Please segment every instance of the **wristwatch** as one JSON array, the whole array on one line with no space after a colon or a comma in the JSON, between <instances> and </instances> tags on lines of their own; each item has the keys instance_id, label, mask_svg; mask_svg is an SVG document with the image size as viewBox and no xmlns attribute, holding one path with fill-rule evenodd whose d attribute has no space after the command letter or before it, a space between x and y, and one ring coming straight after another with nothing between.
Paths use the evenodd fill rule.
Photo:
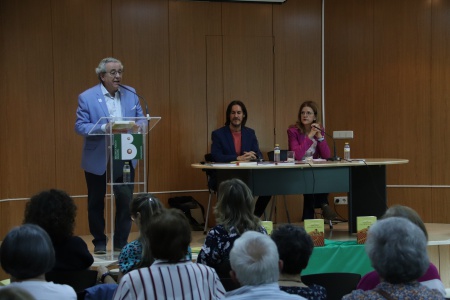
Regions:
<instances>
[{"instance_id":1,"label":"wristwatch","mask_svg":"<svg viewBox=\"0 0 450 300\"><path fill-rule=\"evenodd\" d=\"M326 138L322 137L317 139L318 142L321 142Z\"/></svg>"},{"instance_id":2,"label":"wristwatch","mask_svg":"<svg viewBox=\"0 0 450 300\"><path fill-rule=\"evenodd\" d=\"M107 276L111 276L111 275L110 271L108 271L103 274L102 275L100 280L103 284L104 282L104 281Z\"/></svg>"}]
</instances>

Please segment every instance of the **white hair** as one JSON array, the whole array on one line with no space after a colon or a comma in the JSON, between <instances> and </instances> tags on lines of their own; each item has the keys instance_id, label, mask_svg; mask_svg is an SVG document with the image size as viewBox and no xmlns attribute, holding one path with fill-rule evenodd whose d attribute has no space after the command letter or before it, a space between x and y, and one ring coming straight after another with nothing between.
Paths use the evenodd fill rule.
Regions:
<instances>
[{"instance_id":1,"label":"white hair","mask_svg":"<svg viewBox=\"0 0 450 300\"><path fill-rule=\"evenodd\" d=\"M254 231L247 231L235 241L232 249L230 253L230 262L232 270L236 273L237 279L241 285L251 285L251 286L263 284L274 283L278 281L279 275L279 257L277 247L274 241L267 235Z\"/></svg>"}]
</instances>

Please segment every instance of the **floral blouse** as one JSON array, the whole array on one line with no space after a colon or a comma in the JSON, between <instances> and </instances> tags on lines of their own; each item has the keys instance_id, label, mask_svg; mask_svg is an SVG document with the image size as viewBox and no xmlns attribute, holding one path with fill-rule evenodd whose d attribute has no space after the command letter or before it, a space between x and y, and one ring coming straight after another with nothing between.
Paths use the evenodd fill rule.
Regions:
<instances>
[{"instance_id":1,"label":"floral blouse","mask_svg":"<svg viewBox=\"0 0 450 300\"><path fill-rule=\"evenodd\" d=\"M290 287L286 286L280 286L281 290L290 294L300 295L301 296L309 300L326 300L327 298L327 294L326 289L322 286L314 284L312 284L307 287L300 287L294 286Z\"/></svg>"},{"instance_id":2,"label":"floral blouse","mask_svg":"<svg viewBox=\"0 0 450 300\"><path fill-rule=\"evenodd\" d=\"M207 235L204 243L198 256L197 261L199 263L207 265L216 269L220 265L225 262L229 260L229 254L233 245L235 240L241 236L237 232L235 227L231 227L228 233L223 225L217 225L210 230ZM267 234L266 229L261 225L258 231L262 233Z\"/></svg>"},{"instance_id":3,"label":"floral blouse","mask_svg":"<svg viewBox=\"0 0 450 300\"><path fill-rule=\"evenodd\" d=\"M382 282L374 289L369 291L357 290L354 291L350 294L346 295L341 299L346 300L360 299L369 300L373 300L386 299L376 291L380 289L388 293L393 299L404 300L410 299L421 300L427 300L431 299L436 300L445 299L443 295L437 290L432 290L416 281L417 282L406 283L408 284L393 284L386 282Z\"/></svg>"}]
</instances>

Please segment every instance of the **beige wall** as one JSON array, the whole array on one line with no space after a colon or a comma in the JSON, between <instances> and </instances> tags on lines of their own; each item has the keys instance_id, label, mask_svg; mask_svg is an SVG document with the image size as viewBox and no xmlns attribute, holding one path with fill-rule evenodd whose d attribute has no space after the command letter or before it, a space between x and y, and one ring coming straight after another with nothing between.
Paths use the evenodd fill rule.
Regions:
<instances>
[{"instance_id":1,"label":"beige wall","mask_svg":"<svg viewBox=\"0 0 450 300\"><path fill-rule=\"evenodd\" d=\"M2 121L0 156L0 200L29 197L40 190L53 187L65 190L75 197L78 207L76 234L88 234L84 175L79 166L82 140L73 130L78 94L98 82L93 70L101 58L111 55L121 59L125 66L124 83L134 86L148 101L151 114L163 119L151 133L149 190L157 192L206 189L205 174L190 168L190 163L201 161L210 146L210 132L224 123L224 111L228 102L234 99L243 99L249 111L248 125L256 130L263 152L271 150L275 141L287 148L286 127L295 121L299 103L309 99L322 102L322 64L321 60L322 0L289 0L281 5L238 3L198 2L167 0L25 1L0 1L0 117ZM449 222L448 188L433 188L428 186L449 184L447 151L450 143L447 132L450 88L450 2L435 0L325 0L325 101L327 130L354 130L355 138L351 143L353 157L407 158L410 164L388 167L388 185L424 185L428 187L388 188L388 204L401 203L415 208L426 222ZM0 202L0 236L22 221L24 201ZM294 221L301 219L300 197L290 197L291 216ZM206 205L206 193L189 193ZM343 141L337 141L338 154L342 156ZM172 193L161 193L160 197L165 203ZM282 205L277 220L284 221ZM345 206L336 208L345 217Z\"/></svg>"}]
</instances>

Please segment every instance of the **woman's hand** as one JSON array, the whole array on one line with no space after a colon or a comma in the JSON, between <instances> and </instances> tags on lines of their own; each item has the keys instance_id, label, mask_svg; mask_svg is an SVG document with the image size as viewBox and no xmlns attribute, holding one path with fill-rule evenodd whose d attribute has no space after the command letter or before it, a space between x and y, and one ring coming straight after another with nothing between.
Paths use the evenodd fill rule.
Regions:
<instances>
[{"instance_id":1,"label":"woman's hand","mask_svg":"<svg viewBox=\"0 0 450 300\"><path fill-rule=\"evenodd\" d=\"M322 137L322 132L321 127L319 123L312 123L311 126L311 132L315 133L311 136L316 136L318 138L322 138L323 136Z\"/></svg>"}]
</instances>

